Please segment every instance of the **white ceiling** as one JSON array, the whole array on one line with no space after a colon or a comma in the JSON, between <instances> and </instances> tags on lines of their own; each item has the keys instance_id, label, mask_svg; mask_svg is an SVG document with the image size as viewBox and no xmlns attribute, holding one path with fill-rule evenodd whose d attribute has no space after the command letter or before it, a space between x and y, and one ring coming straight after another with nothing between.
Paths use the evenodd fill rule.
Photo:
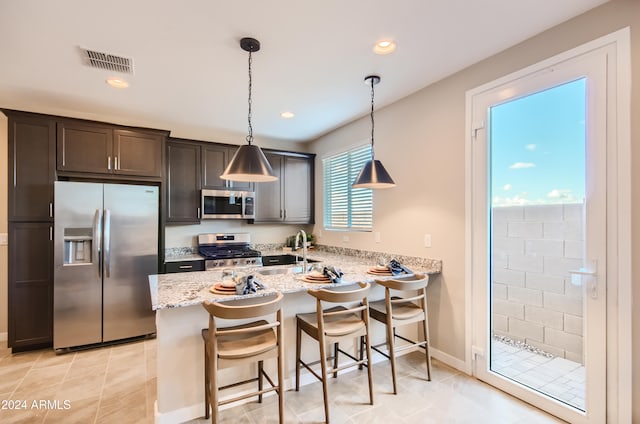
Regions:
<instances>
[{"instance_id":1,"label":"white ceiling","mask_svg":"<svg viewBox=\"0 0 640 424\"><path fill-rule=\"evenodd\" d=\"M310 140L368 113L371 91L362 81L367 74L379 74L383 80L376 87L376 109L385 106L432 83L606 1L602 0L369 0L120 0L98 1L76 0L0 0L0 107L97 119L126 124L164 128L189 127L245 133L247 128L247 53L239 48L239 39L247 35L259 39L263 48L253 56L253 125L255 135L300 141ZM105 85L105 77L116 74L83 66L78 46L134 58L135 75L125 76L131 87L118 90ZM396 40L398 48L392 55L378 56L372 52L373 43L382 37ZM285 120L278 115L286 109L296 113L295 119Z\"/></svg>"}]
</instances>

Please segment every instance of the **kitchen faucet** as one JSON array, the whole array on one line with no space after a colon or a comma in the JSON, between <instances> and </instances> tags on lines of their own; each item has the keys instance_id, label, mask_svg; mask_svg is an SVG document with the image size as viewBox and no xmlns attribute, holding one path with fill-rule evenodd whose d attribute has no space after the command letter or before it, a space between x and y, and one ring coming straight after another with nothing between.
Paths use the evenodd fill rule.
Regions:
<instances>
[{"instance_id":1,"label":"kitchen faucet","mask_svg":"<svg viewBox=\"0 0 640 424\"><path fill-rule=\"evenodd\" d=\"M296 235L295 238L294 248L297 250L299 245L299 236L302 235L303 240L302 244L303 252L303 263L302 265L303 269L303 273L307 273L307 236L305 231L301 229Z\"/></svg>"}]
</instances>

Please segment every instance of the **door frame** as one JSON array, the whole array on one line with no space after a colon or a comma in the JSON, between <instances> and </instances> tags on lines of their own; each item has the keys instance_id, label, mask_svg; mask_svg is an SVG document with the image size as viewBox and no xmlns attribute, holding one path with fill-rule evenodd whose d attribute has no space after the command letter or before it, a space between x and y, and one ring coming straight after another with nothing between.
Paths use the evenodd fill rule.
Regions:
<instances>
[{"instance_id":1,"label":"door frame","mask_svg":"<svg viewBox=\"0 0 640 424\"><path fill-rule=\"evenodd\" d=\"M607 279L607 341L607 361L606 365L607 393L606 415L608 422L631 422L632 410L632 381L630 369L632 362L632 321L631 224L631 161L630 112L631 60L630 29L627 27L470 90L466 92L465 182L465 371L472 375L477 355L485 354L472 345L474 244L473 229L473 167L472 146L477 130L486 125L482 122L472 122L472 98L483 92L527 76L594 50L608 46L612 48L613 62L609 65L615 70L609 77L608 95L613 96L610 104L614 110L607 113L607 225L609 232L607 239L608 264Z\"/></svg>"}]
</instances>

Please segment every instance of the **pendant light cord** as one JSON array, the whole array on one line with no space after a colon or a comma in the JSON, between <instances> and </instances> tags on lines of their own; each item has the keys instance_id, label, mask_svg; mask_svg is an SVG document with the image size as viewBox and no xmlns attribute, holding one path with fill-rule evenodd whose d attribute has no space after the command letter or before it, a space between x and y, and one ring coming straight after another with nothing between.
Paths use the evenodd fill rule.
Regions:
<instances>
[{"instance_id":1,"label":"pendant light cord","mask_svg":"<svg viewBox=\"0 0 640 424\"><path fill-rule=\"evenodd\" d=\"M253 141L253 131L251 119L252 117L252 52L250 48L249 52L248 65L248 82L249 80L248 87L248 135L246 136L246 140L250 146Z\"/></svg>"},{"instance_id":2,"label":"pendant light cord","mask_svg":"<svg viewBox=\"0 0 640 424\"><path fill-rule=\"evenodd\" d=\"M375 124L374 119L374 78L370 78L371 86L371 111L370 115L371 121L371 146L372 160L374 160L374 128Z\"/></svg>"}]
</instances>

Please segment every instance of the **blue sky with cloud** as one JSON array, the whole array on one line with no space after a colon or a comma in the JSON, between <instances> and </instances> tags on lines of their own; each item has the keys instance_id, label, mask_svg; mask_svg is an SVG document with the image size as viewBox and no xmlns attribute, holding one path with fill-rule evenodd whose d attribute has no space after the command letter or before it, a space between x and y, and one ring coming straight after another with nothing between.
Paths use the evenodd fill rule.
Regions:
<instances>
[{"instance_id":1,"label":"blue sky with cloud","mask_svg":"<svg viewBox=\"0 0 640 424\"><path fill-rule=\"evenodd\" d=\"M583 201L585 189L585 98L586 82L584 78L499 105L491 108L491 194L493 206L536 204L578 203Z\"/></svg>"}]
</instances>

